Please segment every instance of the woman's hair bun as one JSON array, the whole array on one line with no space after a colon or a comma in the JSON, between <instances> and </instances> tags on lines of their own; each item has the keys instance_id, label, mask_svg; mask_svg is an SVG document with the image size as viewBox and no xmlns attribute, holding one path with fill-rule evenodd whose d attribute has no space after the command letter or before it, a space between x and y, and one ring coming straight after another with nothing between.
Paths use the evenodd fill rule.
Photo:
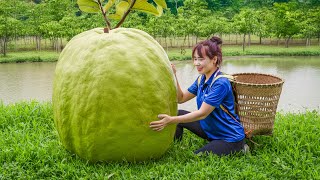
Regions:
<instances>
[{"instance_id":1,"label":"woman's hair bun","mask_svg":"<svg viewBox=\"0 0 320 180\"><path fill-rule=\"evenodd\" d=\"M211 40L212 42L218 44L216 45L221 45L222 44L222 40L218 37L216 36L212 36L214 37L210 38L210 42Z\"/></svg>"}]
</instances>

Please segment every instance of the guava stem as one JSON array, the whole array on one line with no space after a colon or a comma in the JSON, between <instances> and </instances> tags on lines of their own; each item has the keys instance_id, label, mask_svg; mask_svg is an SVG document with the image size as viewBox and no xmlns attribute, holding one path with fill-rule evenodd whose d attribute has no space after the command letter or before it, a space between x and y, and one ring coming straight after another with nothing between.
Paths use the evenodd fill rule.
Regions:
<instances>
[{"instance_id":1,"label":"guava stem","mask_svg":"<svg viewBox=\"0 0 320 180\"><path fill-rule=\"evenodd\" d=\"M98 3L103 16L106 23L107 27L104 28L104 33L109 33L109 30L113 29L111 28L111 24L108 18L107 18L105 10L103 8L102 4L100 0L98 0Z\"/></svg>"},{"instance_id":2,"label":"guava stem","mask_svg":"<svg viewBox=\"0 0 320 180\"><path fill-rule=\"evenodd\" d=\"M132 1L129 8L128 9L122 17L121 19L115 27L116 28L120 27L122 23L123 23L127 16L130 12L136 1L137 0L132 0Z\"/></svg>"}]
</instances>

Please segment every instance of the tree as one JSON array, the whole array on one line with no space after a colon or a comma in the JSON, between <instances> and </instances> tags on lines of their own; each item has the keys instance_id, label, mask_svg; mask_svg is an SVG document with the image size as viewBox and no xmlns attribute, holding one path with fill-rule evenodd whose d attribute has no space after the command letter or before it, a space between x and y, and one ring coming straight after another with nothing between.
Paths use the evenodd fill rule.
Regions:
<instances>
[{"instance_id":1,"label":"tree","mask_svg":"<svg viewBox=\"0 0 320 180\"><path fill-rule=\"evenodd\" d=\"M182 6L183 6L183 0L168 0L167 3L167 5L171 12L175 15L177 15L178 11L178 8Z\"/></svg>"},{"instance_id":2,"label":"tree","mask_svg":"<svg viewBox=\"0 0 320 180\"><path fill-rule=\"evenodd\" d=\"M187 20L183 23L187 23L185 27L183 27L188 29L185 31L187 36L188 36L188 43L190 47L190 44L189 35L195 35L196 37L196 42L198 38L202 33L202 31L204 27L202 26L205 26L204 22L206 18L211 12L208 8L208 3L204 0L187 0L184 2L184 6L179 8L178 13L179 16L184 18Z\"/></svg>"},{"instance_id":3,"label":"tree","mask_svg":"<svg viewBox=\"0 0 320 180\"><path fill-rule=\"evenodd\" d=\"M243 52L245 49L245 43L246 35L248 35L249 36L248 45L250 46L250 35L254 33L256 31L258 23L257 18L255 12L254 12L250 9L244 8L246 9L242 9L240 13L233 17L234 24L234 27L238 33L243 34L243 42L242 44L243 48Z\"/></svg>"},{"instance_id":4,"label":"tree","mask_svg":"<svg viewBox=\"0 0 320 180\"><path fill-rule=\"evenodd\" d=\"M49 11L49 9L47 8L45 3L40 3L38 4L32 4L31 9L29 9L27 14L28 18L27 20L28 30L27 34L33 36L35 36L36 44L36 50L41 50L41 39L43 35L46 32L43 32L43 29L41 29L42 24L44 24L51 21Z\"/></svg>"},{"instance_id":5,"label":"tree","mask_svg":"<svg viewBox=\"0 0 320 180\"><path fill-rule=\"evenodd\" d=\"M275 18L275 22L276 26L275 33L277 37L282 38L280 37L285 38L285 47L288 47L290 39L295 35L296 35L300 32L299 19L301 16L301 12L296 10L292 10L296 8L294 3L276 3L274 4Z\"/></svg>"},{"instance_id":6,"label":"tree","mask_svg":"<svg viewBox=\"0 0 320 180\"><path fill-rule=\"evenodd\" d=\"M10 17L6 17L0 16L0 33L1 39L2 53L5 57L7 54L7 43L9 42L10 38L14 36L15 35L14 33L16 29L20 26L20 21L19 21L16 19Z\"/></svg>"},{"instance_id":7,"label":"tree","mask_svg":"<svg viewBox=\"0 0 320 180\"><path fill-rule=\"evenodd\" d=\"M319 37L320 35L320 7L317 8L311 9L309 10L305 13L301 13L302 15L300 23L301 30L300 32L303 38L304 37L306 40L306 46L310 46L311 44L311 39L317 36L319 45L320 45Z\"/></svg>"},{"instance_id":8,"label":"tree","mask_svg":"<svg viewBox=\"0 0 320 180\"><path fill-rule=\"evenodd\" d=\"M267 8L262 8L255 11L255 17L257 18L257 22L255 30L255 32L259 37L259 44L262 44L262 38L270 37L272 33L272 30L271 32L274 22L274 15L272 11Z\"/></svg>"},{"instance_id":9,"label":"tree","mask_svg":"<svg viewBox=\"0 0 320 180\"><path fill-rule=\"evenodd\" d=\"M123 23L123 27L134 28L135 28L148 31L148 25L147 27L146 23L148 19L146 15L141 13L142 12L131 12L126 21ZM154 16L149 16L152 17Z\"/></svg>"},{"instance_id":10,"label":"tree","mask_svg":"<svg viewBox=\"0 0 320 180\"><path fill-rule=\"evenodd\" d=\"M18 16L16 13L16 8L13 3L10 2L5 0L0 0L0 31L1 45L2 53L5 57L7 54L7 45L10 40L10 38L16 37L18 32L17 32L22 23L17 19L15 19L19 17Z\"/></svg>"}]
</instances>

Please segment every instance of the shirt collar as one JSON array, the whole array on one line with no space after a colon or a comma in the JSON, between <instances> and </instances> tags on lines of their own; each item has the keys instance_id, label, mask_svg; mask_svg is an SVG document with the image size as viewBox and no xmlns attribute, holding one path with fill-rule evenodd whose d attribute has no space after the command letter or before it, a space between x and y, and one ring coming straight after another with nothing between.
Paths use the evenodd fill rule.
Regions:
<instances>
[{"instance_id":1,"label":"shirt collar","mask_svg":"<svg viewBox=\"0 0 320 180\"><path fill-rule=\"evenodd\" d=\"M217 70L212 74L207 82L206 82L202 84L205 84L210 85L214 78L218 75L219 75L220 71L220 70L218 67ZM204 74L202 78L203 80L202 79L203 83L205 81L205 76Z\"/></svg>"}]
</instances>

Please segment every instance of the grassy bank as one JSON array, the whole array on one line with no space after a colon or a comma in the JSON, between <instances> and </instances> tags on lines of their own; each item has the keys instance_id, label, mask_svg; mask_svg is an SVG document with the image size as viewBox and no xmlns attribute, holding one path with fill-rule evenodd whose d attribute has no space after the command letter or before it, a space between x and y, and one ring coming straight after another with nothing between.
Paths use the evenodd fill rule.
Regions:
<instances>
[{"instance_id":1,"label":"grassy bank","mask_svg":"<svg viewBox=\"0 0 320 180\"><path fill-rule=\"evenodd\" d=\"M191 134L187 133L182 142L173 144L166 154L159 160L136 163L111 163L89 164L85 161L65 151L59 142L53 121L52 108L51 103L25 102L9 105L0 104L0 145L1 149L0 158L0 179L43 179L47 178L58 179L147 179L320 179L320 146L319 142L320 132L320 115L316 112L307 112L303 114L277 114L273 137L255 137L254 139L261 146L251 146L251 154L245 155L238 154L224 157L211 156L197 157L191 152L202 146L205 142Z\"/></svg>"},{"instance_id":2,"label":"grassy bank","mask_svg":"<svg viewBox=\"0 0 320 180\"><path fill-rule=\"evenodd\" d=\"M261 55L282 56L320 56L320 46L312 46L308 47L302 46L298 46L287 48L280 46L272 46L252 45L251 48L247 47L245 51L243 51L241 46L223 46L223 56L233 56L256 55ZM0 63L21 62L40 62L57 61L59 54L55 52L49 51L35 52L37 51L28 51L24 52L14 52L8 53L8 56L4 57L1 54L0 59ZM191 60L191 48L187 48L185 49L170 49L167 51L170 60Z\"/></svg>"},{"instance_id":3,"label":"grassy bank","mask_svg":"<svg viewBox=\"0 0 320 180\"><path fill-rule=\"evenodd\" d=\"M223 56L243 56L258 55L279 56L320 56L320 47L318 46L312 46L308 47L302 46L298 46L287 48L280 46L268 46L258 45L254 45L249 48L248 46L243 52L242 46L223 46L222 48ZM177 49L171 49L168 51L168 55L171 61L172 60L190 60L192 51L190 47L189 49L183 49L185 50ZM181 52L185 52L182 55Z\"/></svg>"},{"instance_id":4,"label":"grassy bank","mask_svg":"<svg viewBox=\"0 0 320 180\"><path fill-rule=\"evenodd\" d=\"M0 55L0 63L11 63L30 62L53 62L58 60L59 55L60 54L54 51L23 51L21 52L14 52L8 53L6 57L5 57L2 55Z\"/></svg>"}]
</instances>

